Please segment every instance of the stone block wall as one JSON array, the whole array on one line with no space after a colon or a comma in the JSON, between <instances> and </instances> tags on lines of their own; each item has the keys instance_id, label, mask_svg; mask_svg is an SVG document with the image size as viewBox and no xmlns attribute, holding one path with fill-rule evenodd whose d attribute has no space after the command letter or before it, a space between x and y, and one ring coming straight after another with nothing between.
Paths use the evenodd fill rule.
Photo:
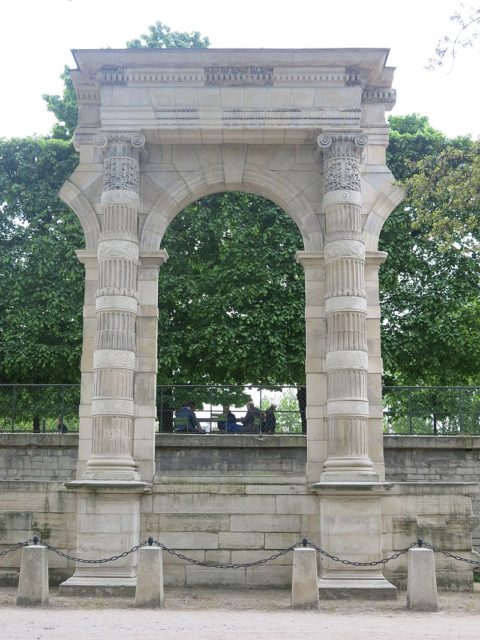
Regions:
<instances>
[{"instance_id":1,"label":"stone block wall","mask_svg":"<svg viewBox=\"0 0 480 640\"><path fill-rule=\"evenodd\" d=\"M74 553L76 546L76 512L75 497L66 491L63 483L35 481L3 481L0 485L0 549L4 550L20 542L30 539L35 531L42 539L59 548L64 552ZM16 584L21 557L21 549L0 557L0 585ZM73 563L51 552L49 552L49 571L52 582L57 583L73 573Z\"/></svg>"},{"instance_id":2,"label":"stone block wall","mask_svg":"<svg viewBox=\"0 0 480 640\"><path fill-rule=\"evenodd\" d=\"M7 480L16 480L42 482L64 482L75 478L78 450L78 434L8 433L0 433L0 481Z\"/></svg>"},{"instance_id":3,"label":"stone block wall","mask_svg":"<svg viewBox=\"0 0 480 640\"><path fill-rule=\"evenodd\" d=\"M464 436L384 436L384 448L386 472L386 480L394 482L468 482L478 483L480 479L480 437ZM480 527L476 527L472 535L472 543L474 548L480 551ZM476 495L472 499L473 510L476 515L480 515L480 496Z\"/></svg>"},{"instance_id":4,"label":"stone block wall","mask_svg":"<svg viewBox=\"0 0 480 640\"><path fill-rule=\"evenodd\" d=\"M289 546L296 544L304 536L318 544L318 499L308 492L305 482L279 478L239 478L232 480L192 477L187 480L155 483L152 495L144 498L142 528L146 536L152 535L169 547L175 549L196 560L232 564L242 564L266 558ZM290 584L292 555L288 553L267 564L236 569L218 569L195 566L168 554L164 555L166 584L175 585L220 584L285 586Z\"/></svg>"},{"instance_id":5,"label":"stone block wall","mask_svg":"<svg viewBox=\"0 0 480 640\"><path fill-rule=\"evenodd\" d=\"M268 437L218 435L214 436L161 434L157 436L156 474L152 492L142 498L142 540L150 535L191 558L223 563L247 563L270 556L306 537L318 545L318 497L311 493L305 476L306 454L305 439L300 436ZM386 476L393 484L382 499L383 527L383 554L389 555L408 545L420 535L435 545L465 555L470 547L469 531L475 522L471 512L472 495L478 512L480 502L476 483L480 475L480 439L399 437L385 437ZM74 434L0 434L0 550L30 537L35 530L51 544L71 554L76 553L76 514L75 495L66 491L63 482L74 478L78 436ZM210 584L287 586L290 582L292 555L286 554L267 564L230 570L199 567L165 553L165 580L168 585L193 585ZM466 589L471 585L471 567L436 555L440 587ZM21 553L17 551L0 558L0 583L14 583L17 579ZM73 573L74 564L50 552L49 557L52 581L61 581ZM385 575L397 585L404 586L406 574L406 558L402 557L386 566Z\"/></svg>"}]
</instances>

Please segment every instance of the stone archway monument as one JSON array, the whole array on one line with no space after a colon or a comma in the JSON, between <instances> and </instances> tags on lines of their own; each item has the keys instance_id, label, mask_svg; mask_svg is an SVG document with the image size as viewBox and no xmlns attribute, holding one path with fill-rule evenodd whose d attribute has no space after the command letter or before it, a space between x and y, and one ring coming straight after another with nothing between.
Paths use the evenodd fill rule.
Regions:
<instances>
[{"instance_id":1,"label":"stone archway monument","mask_svg":"<svg viewBox=\"0 0 480 640\"><path fill-rule=\"evenodd\" d=\"M309 490L320 497L320 518L318 524L322 546L337 555L367 561L381 557L381 498L384 487L381 386L380 321L377 272L386 255L378 251L378 239L383 223L402 197L384 161L389 134L384 112L394 105L393 69L386 67L388 49L255 50L74 50L78 69L71 71L79 102L79 122L74 141L80 154L80 164L60 194L78 215L85 233L86 249L77 253L86 270L80 440L77 480L68 485L78 496L78 555L104 557L138 544L140 537L140 508L154 481L156 397L157 288L158 270L168 257L160 245L170 221L188 204L215 191L238 190L262 195L282 207L297 224L305 244L297 259L305 268L306 358L308 440L306 476ZM135 577L135 561L130 556L113 567L79 566L69 585L131 584ZM368 568L354 574L325 562L320 579L327 585L367 585L389 588L380 571Z\"/></svg>"}]
</instances>

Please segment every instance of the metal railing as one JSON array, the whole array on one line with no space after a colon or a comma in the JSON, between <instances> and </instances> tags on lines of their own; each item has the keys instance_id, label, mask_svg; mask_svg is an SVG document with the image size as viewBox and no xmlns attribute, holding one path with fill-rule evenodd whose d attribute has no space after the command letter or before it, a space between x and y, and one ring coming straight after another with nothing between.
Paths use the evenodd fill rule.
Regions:
<instances>
[{"instance_id":1,"label":"metal railing","mask_svg":"<svg viewBox=\"0 0 480 640\"><path fill-rule=\"evenodd\" d=\"M79 419L80 385L74 384L63 385L59 384L0 384L0 432L53 432L78 431ZM64 426L59 428L59 423Z\"/></svg>"},{"instance_id":2,"label":"metal railing","mask_svg":"<svg viewBox=\"0 0 480 640\"><path fill-rule=\"evenodd\" d=\"M276 422L275 434L301 434L305 432L305 413L302 395L305 399L305 387L281 386L217 385L158 385L157 390L157 408L158 430L162 433L174 432L174 412L185 403L194 402L196 406L196 414L201 426L208 432L217 432L217 423L215 416L222 413L224 405L229 405L238 422L245 416L247 402L252 400L262 413L273 403L278 406L275 412ZM263 428L260 424L259 431Z\"/></svg>"},{"instance_id":3,"label":"metal railing","mask_svg":"<svg viewBox=\"0 0 480 640\"><path fill-rule=\"evenodd\" d=\"M157 408L158 430L164 433L173 432L175 411L186 402L195 402L200 423L208 431L217 431L215 415L221 413L223 405L228 404L238 420L245 415L247 401L252 400L263 412L272 402L277 405L275 434L301 434L305 432L305 388L284 386L212 385L158 385L157 390ZM384 433L395 435L480 435L480 387L474 386L441 387L427 386L388 386L383 388L383 413ZM78 431L80 395L80 385L0 384L0 432L58 432L58 419L70 432Z\"/></svg>"},{"instance_id":4,"label":"metal railing","mask_svg":"<svg viewBox=\"0 0 480 640\"><path fill-rule=\"evenodd\" d=\"M474 386L459 386L455 387L437 386L397 386L383 388L383 407L384 433L395 435L480 435L480 387Z\"/></svg>"}]
</instances>

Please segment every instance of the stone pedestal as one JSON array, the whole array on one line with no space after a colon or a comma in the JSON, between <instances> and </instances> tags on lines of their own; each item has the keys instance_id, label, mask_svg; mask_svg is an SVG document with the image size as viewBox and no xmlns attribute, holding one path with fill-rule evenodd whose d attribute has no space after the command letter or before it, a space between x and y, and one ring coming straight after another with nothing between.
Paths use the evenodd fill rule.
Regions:
<instances>
[{"instance_id":1,"label":"stone pedestal","mask_svg":"<svg viewBox=\"0 0 480 640\"><path fill-rule=\"evenodd\" d=\"M425 548L417 548L408 550L407 598L407 608L419 611L438 611L438 604L437 589L435 567L434 554L433 550Z\"/></svg>"},{"instance_id":2,"label":"stone pedestal","mask_svg":"<svg viewBox=\"0 0 480 640\"><path fill-rule=\"evenodd\" d=\"M373 562L382 558L381 499L385 489L385 483L321 483L316 484L313 488L319 496L320 504L320 545L323 550L336 557L356 562ZM322 556L320 564L319 588L321 597L365 597L376 599L396 598L396 588L384 578L382 571L383 565L361 567L342 563Z\"/></svg>"},{"instance_id":3,"label":"stone pedestal","mask_svg":"<svg viewBox=\"0 0 480 640\"><path fill-rule=\"evenodd\" d=\"M135 598L136 607L157 608L162 606L164 598L163 558L163 550L156 546L146 546L139 549L139 556Z\"/></svg>"},{"instance_id":4,"label":"stone pedestal","mask_svg":"<svg viewBox=\"0 0 480 640\"><path fill-rule=\"evenodd\" d=\"M317 568L316 550L312 548L294 548L292 575L292 607L296 608L311 609L317 609L319 604Z\"/></svg>"},{"instance_id":5,"label":"stone pedestal","mask_svg":"<svg viewBox=\"0 0 480 640\"><path fill-rule=\"evenodd\" d=\"M151 485L142 482L92 481L83 480L67 483L66 488L77 492L77 545L76 554L78 558L96 560L117 555L129 550L140 543L140 503L142 494L150 491ZM90 594L101 595L134 595L136 581L137 553L135 552L123 558L104 564L77 563L74 575L60 586L60 591L65 594L76 595Z\"/></svg>"},{"instance_id":6,"label":"stone pedestal","mask_svg":"<svg viewBox=\"0 0 480 640\"><path fill-rule=\"evenodd\" d=\"M19 580L16 601L17 606L47 606L49 601L48 564L48 550L46 546L40 545L30 545L22 549L22 555Z\"/></svg>"}]
</instances>

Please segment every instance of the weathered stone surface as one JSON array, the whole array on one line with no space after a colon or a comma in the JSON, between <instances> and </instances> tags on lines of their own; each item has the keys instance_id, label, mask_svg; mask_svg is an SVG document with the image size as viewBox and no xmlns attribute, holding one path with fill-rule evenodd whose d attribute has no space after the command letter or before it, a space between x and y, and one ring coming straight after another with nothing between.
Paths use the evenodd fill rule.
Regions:
<instances>
[{"instance_id":1,"label":"weathered stone surface","mask_svg":"<svg viewBox=\"0 0 480 640\"><path fill-rule=\"evenodd\" d=\"M293 553L292 584L292 591L291 596L292 606L296 608L315 609L319 607L319 600L316 551L311 548L296 548Z\"/></svg>"},{"instance_id":2,"label":"weathered stone surface","mask_svg":"<svg viewBox=\"0 0 480 640\"><path fill-rule=\"evenodd\" d=\"M407 608L418 611L437 611L438 607L437 586L436 582L434 550L423 548L409 549L408 555L407 582Z\"/></svg>"},{"instance_id":3,"label":"weathered stone surface","mask_svg":"<svg viewBox=\"0 0 480 640\"><path fill-rule=\"evenodd\" d=\"M30 545L22 549L22 555L16 601L17 606L47 606L49 601L48 564L48 550L46 546L42 545Z\"/></svg>"}]
</instances>

